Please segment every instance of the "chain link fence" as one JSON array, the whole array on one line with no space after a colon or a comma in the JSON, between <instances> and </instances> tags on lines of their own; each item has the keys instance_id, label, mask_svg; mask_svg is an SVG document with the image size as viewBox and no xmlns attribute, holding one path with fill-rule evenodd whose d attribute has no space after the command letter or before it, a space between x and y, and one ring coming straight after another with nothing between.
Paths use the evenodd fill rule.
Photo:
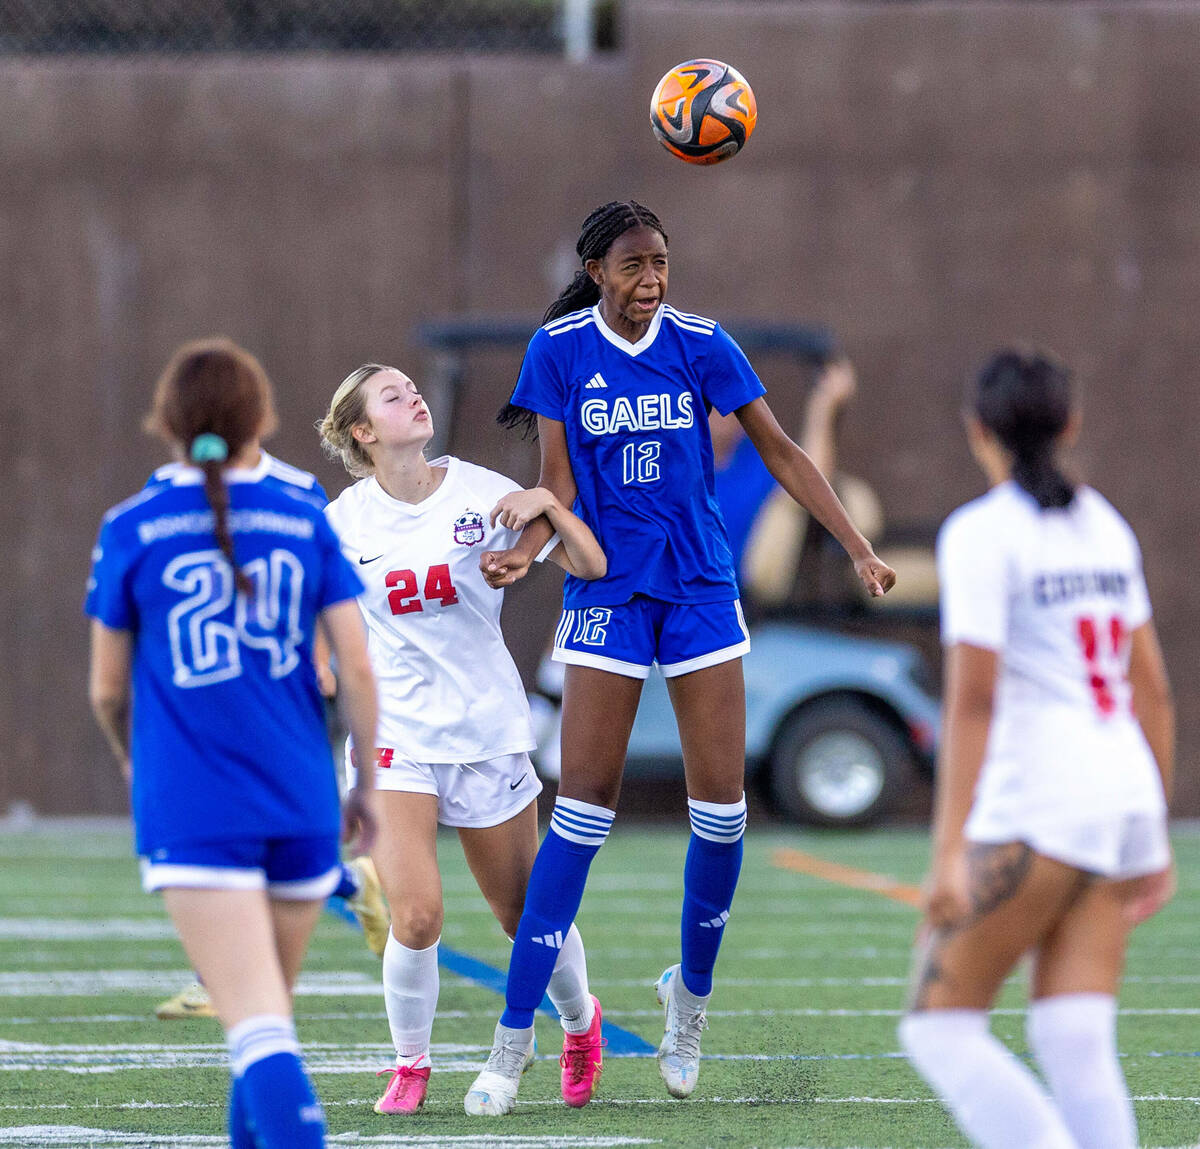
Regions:
<instances>
[{"instance_id":1,"label":"chain link fence","mask_svg":"<svg viewBox=\"0 0 1200 1149\"><path fill-rule=\"evenodd\" d=\"M0 55L67 53L373 51L504 51L567 52L575 56L614 46L617 0L0 0Z\"/></svg>"}]
</instances>

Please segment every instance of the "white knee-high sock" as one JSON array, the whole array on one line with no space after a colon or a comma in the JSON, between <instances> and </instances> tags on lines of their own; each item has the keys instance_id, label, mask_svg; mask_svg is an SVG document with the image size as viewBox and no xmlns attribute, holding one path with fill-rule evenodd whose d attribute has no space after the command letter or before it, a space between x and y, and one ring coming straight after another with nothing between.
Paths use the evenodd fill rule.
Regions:
<instances>
[{"instance_id":1,"label":"white knee-high sock","mask_svg":"<svg viewBox=\"0 0 1200 1149\"><path fill-rule=\"evenodd\" d=\"M1085 1149L1135 1149L1138 1143L1135 1116L1116 1053L1116 1001L1111 995L1096 993L1075 993L1040 999L1031 1004L1027 1019L1027 1038L1059 1108L1078 1144Z\"/></svg>"},{"instance_id":2,"label":"white knee-high sock","mask_svg":"<svg viewBox=\"0 0 1200 1149\"><path fill-rule=\"evenodd\" d=\"M385 1003L391 1034L399 1063L415 1066L427 1065L433 1024L440 987L438 963L438 942L424 949L416 950L406 947L389 932L383 958L383 980Z\"/></svg>"},{"instance_id":3,"label":"white knee-high sock","mask_svg":"<svg viewBox=\"0 0 1200 1149\"><path fill-rule=\"evenodd\" d=\"M547 987L547 994L559 1013L564 1030L571 1033L584 1033L589 1029L594 1015L594 1007L590 995L584 947L578 930L573 923L564 939Z\"/></svg>"},{"instance_id":4,"label":"white knee-high sock","mask_svg":"<svg viewBox=\"0 0 1200 1149\"><path fill-rule=\"evenodd\" d=\"M901 1022L898 1031L903 1048L913 1064L949 1108L963 1132L982 1149L1079 1149L1057 1110L1033 1076L1007 1048L989 1033L987 1013L977 1010L929 1010L907 1015Z\"/></svg>"}]
</instances>

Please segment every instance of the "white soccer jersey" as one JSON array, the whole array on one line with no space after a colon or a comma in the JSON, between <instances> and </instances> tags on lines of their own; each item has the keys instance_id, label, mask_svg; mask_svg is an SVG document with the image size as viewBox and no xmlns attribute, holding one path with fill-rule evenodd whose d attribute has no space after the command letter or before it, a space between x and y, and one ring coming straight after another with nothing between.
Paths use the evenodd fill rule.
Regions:
<instances>
[{"instance_id":1,"label":"white soccer jersey","mask_svg":"<svg viewBox=\"0 0 1200 1149\"><path fill-rule=\"evenodd\" d=\"M999 653L999 674L987 752L966 834L996 841L996 828L1083 822L1117 813L1161 813L1165 806L1159 773L1131 706L1131 690L1127 679L1131 633L1151 616L1136 537L1117 511L1096 491L1081 486L1069 508L1045 510L1012 480L952 513L938 536L943 644L967 643Z\"/></svg>"},{"instance_id":2,"label":"white soccer jersey","mask_svg":"<svg viewBox=\"0 0 1200 1149\"><path fill-rule=\"evenodd\" d=\"M529 708L518 671L503 639L500 622L503 591L488 587L478 567L481 552L511 548L520 534L488 521L490 511L504 494L521 489L518 484L494 472L452 457L441 457L430 464L448 470L439 488L420 504L409 504L389 496L373 476L358 481L327 506L326 513L366 589L358 601L367 625L370 656L378 682L380 707L377 743L415 761L433 763L474 763L534 748Z\"/></svg>"}]
</instances>

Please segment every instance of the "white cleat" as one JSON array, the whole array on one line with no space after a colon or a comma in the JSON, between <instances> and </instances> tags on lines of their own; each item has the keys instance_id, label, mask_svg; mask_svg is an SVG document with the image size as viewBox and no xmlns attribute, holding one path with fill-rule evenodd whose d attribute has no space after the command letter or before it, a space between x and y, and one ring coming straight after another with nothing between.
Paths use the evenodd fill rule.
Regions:
<instances>
[{"instance_id":1,"label":"white cleat","mask_svg":"<svg viewBox=\"0 0 1200 1149\"><path fill-rule=\"evenodd\" d=\"M500 1116L510 1113L514 1107L522 1074L530 1067L536 1054L536 1044L531 1030L512 1029L497 1022L493 1047L484 1070L478 1075L464 1099L464 1111L471 1116Z\"/></svg>"},{"instance_id":2,"label":"white cleat","mask_svg":"<svg viewBox=\"0 0 1200 1149\"><path fill-rule=\"evenodd\" d=\"M658 1001L665 1008L665 1033L656 1056L660 1073L670 1094L677 1098L688 1098L696 1088L700 1065L700 1034L708 1026L703 1004L693 1011L681 1006L677 998L676 988L682 988L679 964L666 969L654 985Z\"/></svg>"}]
</instances>

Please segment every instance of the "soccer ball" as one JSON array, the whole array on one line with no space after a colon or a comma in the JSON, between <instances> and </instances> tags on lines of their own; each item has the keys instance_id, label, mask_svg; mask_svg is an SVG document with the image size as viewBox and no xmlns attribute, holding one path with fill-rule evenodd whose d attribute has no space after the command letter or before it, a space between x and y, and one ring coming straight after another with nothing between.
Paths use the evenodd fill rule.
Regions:
<instances>
[{"instance_id":1,"label":"soccer ball","mask_svg":"<svg viewBox=\"0 0 1200 1149\"><path fill-rule=\"evenodd\" d=\"M753 132L757 117L756 99L746 79L734 68L720 61L708 59L693 59L671 68L658 83L651 100L651 126L660 143L676 157L693 164L712 164L722 162L739 152Z\"/></svg>"}]
</instances>

